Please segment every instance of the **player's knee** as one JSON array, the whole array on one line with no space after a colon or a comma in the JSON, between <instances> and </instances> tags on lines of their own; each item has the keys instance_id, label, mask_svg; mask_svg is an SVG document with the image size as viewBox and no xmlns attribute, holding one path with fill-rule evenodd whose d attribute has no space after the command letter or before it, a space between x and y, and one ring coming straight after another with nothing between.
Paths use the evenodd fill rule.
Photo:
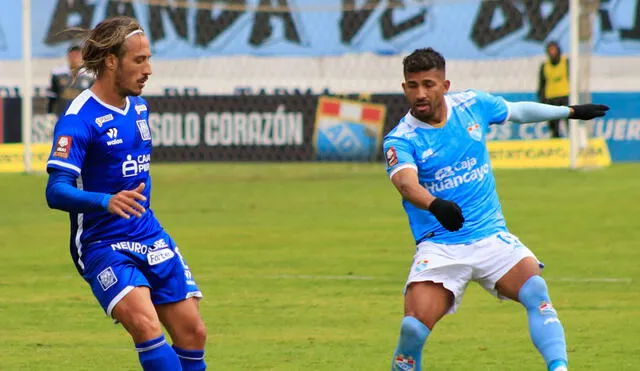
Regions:
<instances>
[{"instance_id":1,"label":"player's knee","mask_svg":"<svg viewBox=\"0 0 640 371\"><path fill-rule=\"evenodd\" d=\"M185 323L182 327L179 334L175 334L180 338L175 341L180 344L178 345L185 349L203 349L206 343L207 336L207 332L206 327L204 323L201 319L199 319L186 324Z\"/></svg>"},{"instance_id":2,"label":"player's knee","mask_svg":"<svg viewBox=\"0 0 640 371\"><path fill-rule=\"evenodd\" d=\"M146 341L157 337L162 334L162 330L160 322L153 316L143 313L131 315L128 319L121 321L127 330L136 342Z\"/></svg>"},{"instance_id":3,"label":"player's knee","mask_svg":"<svg viewBox=\"0 0 640 371\"><path fill-rule=\"evenodd\" d=\"M427 312L421 311L407 311L405 318L403 319L402 328L404 328L407 318L412 318L418 321L428 328L428 329L432 330L437 322L437 319L430 316Z\"/></svg>"},{"instance_id":4,"label":"player's knee","mask_svg":"<svg viewBox=\"0 0 640 371\"><path fill-rule=\"evenodd\" d=\"M207 332L206 327L203 321L199 320L197 324L193 327L191 332L194 344L195 345L196 345L198 349L203 349L206 342L207 336Z\"/></svg>"},{"instance_id":5,"label":"player's knee","mask_svg":"<svg viewBox=\"0 0 640 371\"><path fill-rule=\"evenodd\" d=\"M540 275L536 275L529 278L521 287L518 294L519 301L528 309L537 308L544 303L548 303L550 302L547 285L544 279Z\"/></svg>"}]
</instances>

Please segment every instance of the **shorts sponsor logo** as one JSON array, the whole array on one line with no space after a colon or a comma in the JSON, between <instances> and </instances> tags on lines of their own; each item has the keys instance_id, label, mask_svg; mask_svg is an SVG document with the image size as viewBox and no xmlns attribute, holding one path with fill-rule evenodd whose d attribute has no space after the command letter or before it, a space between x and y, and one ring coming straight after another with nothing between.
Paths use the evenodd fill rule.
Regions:
<instances>
[{"instance_id":1,"label":"shorts sponsor logo","mask_svg":"<svg viewBox=\"0 0 640 371\"><path fill-rule=\"evenodd\" d=\"M111 267L108 267L98 274L97 278L100 283L100 284L104 291L106 291L115 284L117 283L117 279Z\"/></svg>"},{"instance_id":2,"label":"shorts sponsor logo","mask_svg":"<svg viewBox=\"0 0 640 371\"><path fill-rule=\"evenodd\" d=\"M152 265L157 265L166 261L174 257L175 253L169 249L166 248L162 249L151 251L147 254L147 258L149 265L154 266Z\"/></svg>"}]
</instances>

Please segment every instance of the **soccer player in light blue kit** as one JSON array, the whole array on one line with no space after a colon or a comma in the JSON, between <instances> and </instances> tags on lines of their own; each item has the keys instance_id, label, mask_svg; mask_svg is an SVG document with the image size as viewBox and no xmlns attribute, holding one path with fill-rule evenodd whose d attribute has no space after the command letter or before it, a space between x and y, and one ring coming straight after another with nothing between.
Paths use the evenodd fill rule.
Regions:
<instances>
[{"instance_id":1,"label":"soccer player in light blue kit","mask_svg":"<svg viewBox=\"0 0 640 371\"><path fill-rule=\"evenodd\" d=\"M82 51L85 68L97 76L96 83L73 100L55 127L53 147L47 165L49 176L46 195L49 207L69 212L71 223L70 250L77 270L87 282L104 311L122 325L131 334L143 370L176 371L205 370L204 352L206 329L199 314L198 301L202 295L176 244L164 230L149 207L151 190L150 167L152 139L148 124L149 105L139 96L151 72L149 42L139 24L131 17L115 17L103 21L89 31ZM169 347L163 334L161 324L168 330L174 345Z\"/></svg>"},{"instance_id":2,"label":"soccer player in light blue kit","mask_svg":"<svg viewBox=\"0 0 640 371\"><path fill-rule=\"evenodd\" d=\"M450 82L445 78L445 59L434 49L417 49L404 59L404 92L411 109L384 138L384 149L389 177L403 198L403 204L417 248L405 288L405 316L402 321L399 340L392 361L392 371L422 370L421 359L424 344L435 325L445 314L455 312L461 301L466 285L471 281L477 282L488 291L502 299L508 298L519 302L526 308L531 339L543 358L549 371L568 371L568 366L564 330L550 299L545 281L540 275L542 265L531 251L507 229L497 193L485 140L489 125L510 121L524 123L569 118L586 120L605 115L608 106L590 104L560 107L530 102L509 102L485 92L470 90L458 93L448 93Z\"/></svg>"}]
</instances>

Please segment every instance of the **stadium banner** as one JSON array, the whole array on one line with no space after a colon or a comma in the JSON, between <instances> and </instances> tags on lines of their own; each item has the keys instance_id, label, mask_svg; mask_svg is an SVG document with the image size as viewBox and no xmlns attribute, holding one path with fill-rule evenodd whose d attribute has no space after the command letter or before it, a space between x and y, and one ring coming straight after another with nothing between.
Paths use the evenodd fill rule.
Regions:
<instances>
[{"instance_id":1,"label":"stadium banner","mask_svg":"<svg viewBox=\"0 0 640 371\"><path fill-rule=\"evenodd\" d=\"M492 168L509 169L540 168L568 168L570 164L570 144L568 139L541 139L533 140L488 141L487 145L491 160ZM605 167L611 165L611 158L605 140L601 138L589 139L588 145L579 152L577 163L577 167Z\"/></svg>"},{"instance_id":2,"label":"stadium banner","mask_svg":"<svg viewBox=\"0 0 640 371\"><path fill-rule=\"evenodd\" d=\"M382 135L386 121L385 120L386 106L382 104L374 104L354 100L329 97L320 97L317 106L313 144L314 148L315 159L321 161L373 161L379 158Z\"/></svg>"},{"instance_id":3,"label":"stadium banner","mask_svg":"<svg viewBox=\"0 0 640 371\"><path fill-rule=\"evenodd\" d=\"M250 161L369 160L374 152L376 160L381 160L379 137L391 130L408 110L404 95L398 94L365 96L329 97L312 95L246 96L147 97L151 110L149 120L154 142L154 160L159 161ZM591 138L601 138L605 140L612 162L640 161L640 108L637 104L640 99L640 93L594 93L592 100L611 106L607 116L582 124ZM487 141L528 141L549 139L548 123L492 125L486 135ZM33 143L51 144L53 128L57 119L54 115L46 114L46 98L36 98L33 105L32 138ZM20 98L3 98L4 141L8 143L21 143L20 112ZM534 100L533 94L500 94L511 101ZM375 142L375 151L371 146Z\"/></svg>"},{"instance_id":4,"label":"stadium banner","mask_svg":"<svg viewBox=\"0 0 640 371\"><path fill-rule=\"evenodd\" d=\"M173 97L148 97L147 100L151 108L148 119L153 139L153 159L160 161L304 161L313 159L313 149L312 142L317 96L202 96L185 99Z\"/></svg>"},{"instance_id":5,"label":"stadium banner","mask_svg":"<svg viewBox=\"0 0 640 371\"><path fill-rule=\"evenodd\" d=\"M13 143L11 144L0 144L0 173L13 172L25 172L24 161L24 145L17 143ZM34 144L30 146L31 156L31 166L34 171L46 171L46 162L49 156L51 149L51 144Z\"/></svg>"},{"instance_id":6,"label":"stadium banner","mask_svg":"<svg viewBox=\"0 0 640 371\"><path fill-rule=\"evenodd\" d=\"M32 51L35 58L61 57L72 40L72 35L61 32L70 27L90 28L108 16L127 15L138 19L147 32L156 59L177 59L224 55L297 56L321 56L368 52L382 54L395 54L427 46L434 47L450 59L481 59L526 57L543 54L543 44L550 40L558 40L564 49L568 50L569 31L568 0L550 2L521 0L507 1L444 1L404 0L394 1L372 0L365 1L345 0L239 0L213 1L209 0L159 1L131 1L109 0L75 1L63 0L31 0L31 20L33 40ZM635 55L640 49L640 0L600 0L593 35L593 54L607 56ZM0 59L21 59L21 1L4 1L0 19Z\"/></svg>"}]
</instances>

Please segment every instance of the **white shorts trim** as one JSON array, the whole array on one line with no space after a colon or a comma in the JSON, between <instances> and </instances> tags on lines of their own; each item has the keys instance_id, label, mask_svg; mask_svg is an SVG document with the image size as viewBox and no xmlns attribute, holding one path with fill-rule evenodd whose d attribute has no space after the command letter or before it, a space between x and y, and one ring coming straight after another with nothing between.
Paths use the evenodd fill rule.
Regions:
<instances>
[{"instance_id":1,"label":"white shorts trim","mask_svg":"<svg viewBox=\"0 0 640 371\"><path fill-rule=\"evenodd\" d=\"M203 293L202 295L201 291L192 291L194 292L190 292L186 294L185 300L194 297L199 299L203 298Z\"/></svg>"},{"instance_id":2,"label":"white shorts trim","mask_svg":"<svg viewBox=\"0 0 640 371\"><path fill-rule=\"evenodd\" d=\"M112 299L107 308L106 314L110 317L113 317L112 312L117 303L123 299L128 293L134 289L134 286L128 285L130 286L127 286L119 293Z\"/></svg>"},{"instance_id":3,"label":"white shorts trim","mask_svg":"<svg viewBox=\"0 0 640 371\"><path fill-rule=\"evenodd\" d=\"M455 313L460 304L467 286L473 280L494 296L502 300L508 299L498 294L495 285L507 272L523 259L529 257L537 258L517 237L507 232L500 232L470 244L441 244L428 241L423 242L418 245L404 290L412 283L430 281L441 284L454 295L454 302L448 313Z\"/></svg>"}]
</instances>

